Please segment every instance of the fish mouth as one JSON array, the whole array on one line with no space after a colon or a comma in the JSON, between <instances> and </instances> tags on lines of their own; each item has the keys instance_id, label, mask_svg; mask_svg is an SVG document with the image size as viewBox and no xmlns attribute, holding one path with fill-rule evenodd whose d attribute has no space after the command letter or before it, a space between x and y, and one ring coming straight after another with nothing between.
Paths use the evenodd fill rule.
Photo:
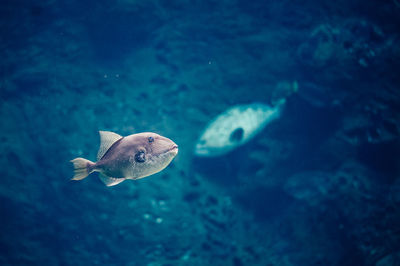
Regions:
<instances>
[{"instance_id":1,"label":"fish mouth","mask_svg":"<svg viewBox=\"0 0 400 266\"><path fill-rule=\"evenodd\" d=\"M195 148L194 153L199 156L204 156L208 155L209 151L208 150L205 146L205 145L198 143Z\"/></svg>"},{"instance_id":2,"label":"fish mouth","mask_svg":"<svg viewBox=\"0 0 400 266\"><path fill-rule=\"evenodd\" d=\"M172 147L167 150L166 149L166 153L172 152L170 153L175 153L175 156L178 152L178 145L173 145Z\"/></svg>"},{"instance_id":3,"label":"fish mouth","mask_svg":"<svg viewBox=\"0 0 400 266\"><path fill-rule=\"evenodd\" d=\"M201 156L199 157L205 156L209 156L209 151L207 149L203 148L196 148L194 153L195 153L196 156Z\"/></svg>"}]
</instances>

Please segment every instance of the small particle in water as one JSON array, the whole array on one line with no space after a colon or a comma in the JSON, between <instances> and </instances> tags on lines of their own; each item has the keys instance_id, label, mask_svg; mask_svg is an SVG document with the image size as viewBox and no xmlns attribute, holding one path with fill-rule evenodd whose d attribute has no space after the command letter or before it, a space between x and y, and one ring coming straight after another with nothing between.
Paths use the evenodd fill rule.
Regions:
<instances>
[{"instance_id":1,"label":"small particle in water","mask_svg":"<svg viewBox=\"0 0 400 266\"><path fill-rule=\"evenodd\" d=\"M367 62L364 58L360 58L359 60L359 64L363 67L368 67L368 63Z\"/></svg>"},{"instance_id":2,"label":"small particle in water","mask_svg":"<svg viewBox=\"0 0 400 266\"><path fill-rule=\"evenodd\" d=\"M162 224L163 219L159 217L156 219L156 223L160 224L161 222Z\"/></svg>"}]
</instances>

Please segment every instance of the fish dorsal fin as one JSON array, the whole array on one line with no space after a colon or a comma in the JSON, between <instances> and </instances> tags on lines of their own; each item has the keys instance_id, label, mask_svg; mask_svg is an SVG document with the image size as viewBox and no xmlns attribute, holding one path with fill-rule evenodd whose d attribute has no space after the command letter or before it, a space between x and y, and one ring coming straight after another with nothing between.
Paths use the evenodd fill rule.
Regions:
<instances>
[{"instance_id":1,"label":"fish dorsal fin","mask_svg":"<svg viewBox=\"0 0 400 266\"><path fill-rule=\"evenodd\" d=\"M113 186L118 184L124 181L126 179L124 178L117 178L109 177L105 175L100 173L99 176L101 181L107 186Z\"/></svg>"},{"instance_id":2,"label":"fish dorsal fin","mask_svg":"<svg viewBox=\"0 0 400 266\"><path fill-rule=\"evenodd\" d=\"M117 141L123 137L115 133L108 131L99 131L100 137L100 147L97 156L97 160L100 160L113 144Z\"/></svg>"}]
</instances>

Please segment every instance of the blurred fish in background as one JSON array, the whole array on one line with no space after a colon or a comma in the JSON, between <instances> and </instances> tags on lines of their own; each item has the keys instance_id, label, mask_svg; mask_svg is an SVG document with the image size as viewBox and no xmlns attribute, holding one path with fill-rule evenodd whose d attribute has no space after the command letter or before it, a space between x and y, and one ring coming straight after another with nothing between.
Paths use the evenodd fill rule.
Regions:
<instances>
[{"instance_id":1,"label":"blurred fish in background","mask_svg":"<svg viewBox=\"0 0 400 266\"><path fill-rule=\"evenodd\" d=\"M220 156L225 154L248 142L260 132L271 122L279 118L282 110L286 101L285 97L278 99L271 99L275 101L274 106L260 103L255 103L244 105L237 105L230 108L215 118L207 125L196 144L195 151L195 155L202 157L211 157ZM293 82L293 86L289 92L290 93L283 91L288 95L298 90L298 86L297 82ZM275 97L279 93L275 93Z\"/></svg>"}]
</instances>

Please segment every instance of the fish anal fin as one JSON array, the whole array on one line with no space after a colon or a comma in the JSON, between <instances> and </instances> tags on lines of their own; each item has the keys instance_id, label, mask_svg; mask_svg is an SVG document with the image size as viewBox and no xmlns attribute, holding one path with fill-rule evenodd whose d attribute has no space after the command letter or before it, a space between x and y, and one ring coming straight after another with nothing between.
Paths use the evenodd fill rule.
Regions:
<instances>
[{"instance_id":1,"label":"fish anal fin","mask_svg":"<svg viewBox=\"0 0 400 266\"><path fill-rule=\"evenodd\" d=\"M99 161L110 148L114 143L122 138L123 137L115 133L108 131L99 131L100 137L100 147L97 156L97 160Z\"/></svg>"},{"instance_id":2,"label":"fish anal fin","mask_svg":"<svg viewBox=\"0 0 400 266\"><path fill-rule=\"evenodd\" d=\"M126 179L124 178L117 178L109 177L105 175L100 173L99 176L100 180L107 186L113 186L118 184L124 181Z\"/></svg>"}]
</instances>

